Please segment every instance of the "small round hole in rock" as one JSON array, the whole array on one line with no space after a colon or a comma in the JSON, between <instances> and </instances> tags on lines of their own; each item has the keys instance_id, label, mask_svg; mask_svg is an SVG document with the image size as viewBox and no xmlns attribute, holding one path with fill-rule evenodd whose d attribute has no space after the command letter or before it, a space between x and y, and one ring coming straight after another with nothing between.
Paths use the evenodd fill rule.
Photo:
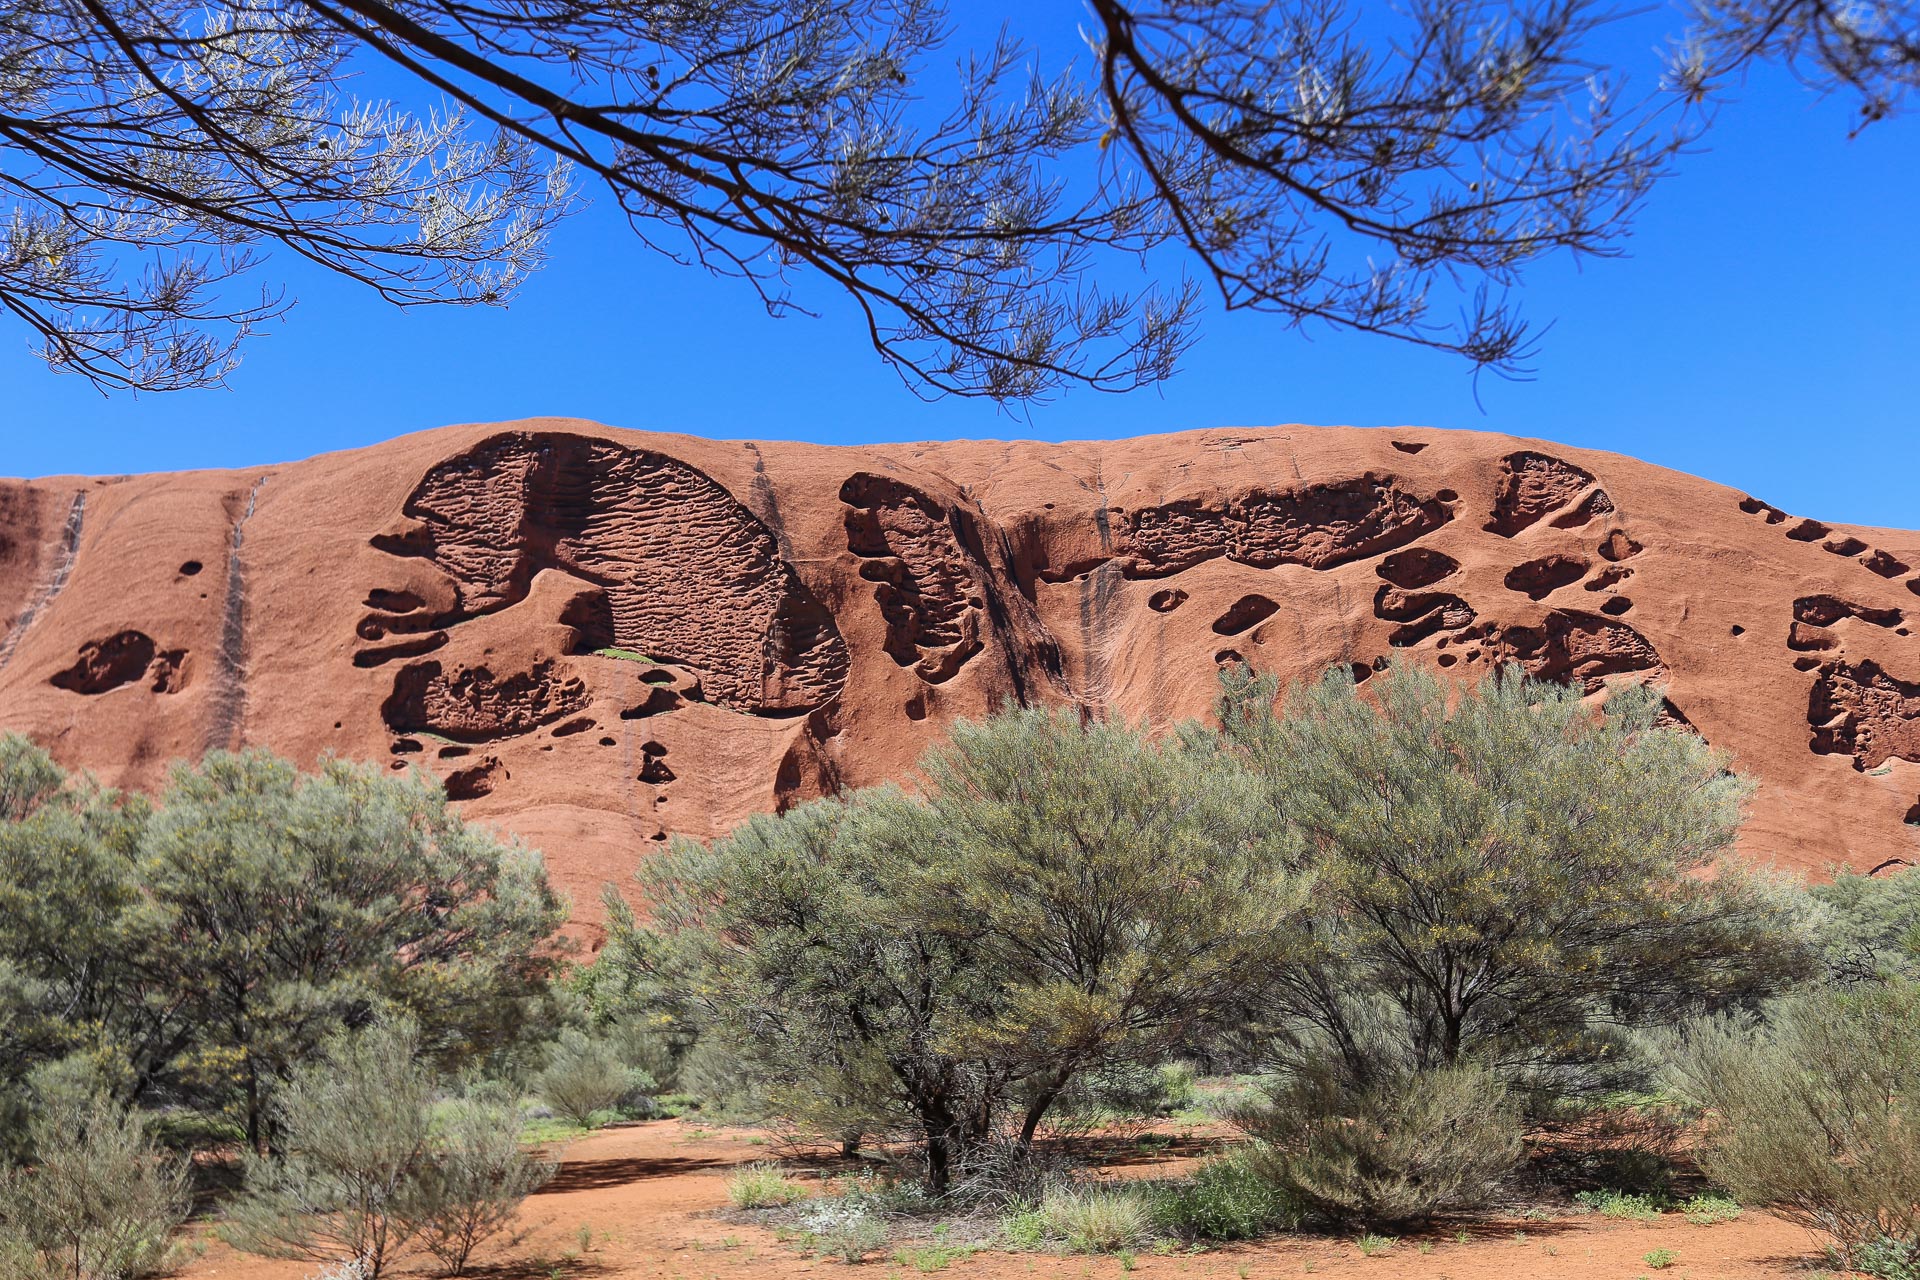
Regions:
<instances>
[{"instance_id":1,"label":"small round hole in rock","mask_svg":"<svg viewBox=\"0 0 1920 1280\"><path fill-rule=\"evenodd\" d=\"M609 747L617 745L617 741L613 737L607 736L603 736L598 741L598 745L605 747Z\"/></svg>"},{"instance_id":2,"label":"small round hole in rock","mask_svg":"<svg viewBox=\"0 0 1920 1280\"><path fill-rule=\"evenodd\" d=\"M1457 655L1450 653L1442 653L1437 657L1437 662L1440 667L1445 668L1453 666L1457 661Z\"/></svg>"},{"instance_id":3,"label":"small round hole in rock","mask_svg":"<svg viewBox=\"0 0 1920 1280\"><path fill-rule=\"evenodd\" d=\"M203 570L202 562L195 560L188 560L179 567L179 575L187 577L195 576Z\"/></svg>"},{"instance_id":4,"label":"small round hole in rock","mask_svg":"<svg viewBox=\"0 0 1920 1280\"><path fill-rule=\"evenodd\" d=\"M1745 627L1736 624L1731 627L1731 635L1737 637L1745 634Z\"/></svg>"},{"instance_id":5,"label":"small round hole in rock","mask_svg":"<svg viewBox=\"0 0 1920 1280\"><path fill-rule=\"evenodd\" d=\"M1188 599L1188 593L1183 589L1173 588L1155 592L1149 599L1148 604L1150 609L1160 613L1170 612Z\"/></svg>"}]
</instances>

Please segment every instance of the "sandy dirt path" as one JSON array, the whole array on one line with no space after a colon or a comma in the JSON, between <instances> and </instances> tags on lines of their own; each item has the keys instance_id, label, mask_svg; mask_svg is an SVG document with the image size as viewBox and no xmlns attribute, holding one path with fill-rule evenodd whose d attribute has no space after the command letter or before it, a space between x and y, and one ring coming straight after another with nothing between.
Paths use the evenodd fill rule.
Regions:
<instances>
[{"instance_id":1,"label":"sandy dirt path","mask_svg":"<svg viewBox=\"0 0 1920 1280\"><path fill-rule=\"evenodd\" d=\"M515 1250L490 1252L472 1274L486 1280L730 1280L735 1277L780 1277L848 1272L844 1262L807 1257L763 1227L727 1220L725 1180L731 1166L766 1158L766 1147L749 1131L703 1130L675 1120L596 1132L569 1145L557 1178L528 1202L532 1234ZM1752 1280L1806 1275L1817 1264L1818 1244L1806 1231L1752 1210L1732 1223L1700 1228L1671 1213L1652 1224L1605 1221L1588 1215L1551 1222L1492 1221L1475 1224L1466 1243L1456 1242L1451 1230L1427 1237L1431 1252L1421 1253L1419 1238L1403 1239L1382 1255L1365 1257L1351 1241L1310 1236L1134 1260L1132 1275L1170 1280L1260 1280L1307 1275L1392 1280L1626 1280L1658 1275L1681 1280ZM1074 1280L1128 1274L1117 1257L1067 1257L983 1252L953 1262L943 1273L955 1280L1006 1280L1053 1277ZM204 1254L181 1273L186 1280L302 1280L320 1270L308 1264L256 1260L210 1241ZM918 1271L876 1254L849 1275L903 1278ZM1657 1249L1671 1250L1675 1260L1662 1272L1649 1267L1644 1256ZM429 1275L428 1259L414 1259L394 1274ZM1128 1174L1176 1171L1172 1161L1160 1171L1150 1163L1133 1165ZM593 1238L586 1253L578 1248L583 1227Z\"/></svg>"}]
</instances>

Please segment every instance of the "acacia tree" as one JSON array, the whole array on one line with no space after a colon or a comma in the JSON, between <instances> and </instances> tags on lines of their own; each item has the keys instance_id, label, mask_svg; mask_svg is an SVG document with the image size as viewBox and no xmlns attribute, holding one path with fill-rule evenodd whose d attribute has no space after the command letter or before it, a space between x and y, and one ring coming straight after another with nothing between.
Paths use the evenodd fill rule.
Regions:
<instances>
[{"instance_id":1,"label":"acacia tree","mask_svg":"<svg viewBox=\"0 0 1920 1280\"><path fill-rule=\"evenodd\" d=\"M1014 1081L1011 1068L956 1049L947 1033L991 1014L992 986L967 941L903 917L854 805L830 798L775 816L759 814L711 846L678 841L666 855L646 860L636 875L652 913L651 929L641 931L624 911L609 919L611 963L643 966L686 1003L679 1013L705 1036L723 1037L763 1073L778 1103L799 1121L827 1131L911 1129L926 1147L930 1183L939 1191L948 1187L955 1164L990 1132L994 1110Z\"/></svg>"},{"instance_id":2,"label":"acacia tree","mask_svg":"<svg viewBox=\"0 0 1920 1280\"><path fill-rule=\"evenodd\" d=\"M83 1055L119 1101L141 1095L163 1063L193 1036L178 1002L151 987L135 962L127 920L140 899L136 846L149 809L141 799L111 793L64 774L44 751L16 735L0 736L0 1122L9 1140L25 1132L8 1114L25 1106L24 1084L32 1070L70 1055ZM13 1143L0 1139L0 1156Z\"/></svg>"},{"instance_id":3,"label":"acacia tree","mask_svg":"<svg viewBox=\"0 0 1920 1280\"><path fill-rule=\"evenodd\" d=\"M888 1131L887 1115L909 1118L927 1152L931 1184L943 1192L959 1167L1002 1126L1023 1148L1075 1076L1120 1063L1153 1062L1236 1011L1246 990L1294 952L1301 895L1247 779L1230 762L1118 723L1081 724L1074 715L1030 709L956 727L951 742L925 760L926 797L883 789L753 819L711 847L686 843L641 867L640 882L654 913L652 934L616 915L610 951L650 959L662 987L691 994L701 1026L742 1046L777 1085L778 1101L825 1132Z\"/></svg>"},{"instance_id":4,"label":"acacia tree","mask_svg":"<svg viewBox=\"0 0 1920 1280\"><path fill-rule=\"evenodd\" d=\"M924 801L909 803L896 796L877 803L877 829L903 911L949 934L965 937L998 986L995 1008L956 1037L996 1060L1020 1064L1029 1096L1018 1139L1029 1144L1049 1108L1078 1074L1121 1063L1153 1064L1231 1019L1266 976L1288 966L1301 941L1294 929L1305 902L1305 879L1289 872L1290 833L1269 823L1254 782L1231 762L1179 740L1158 741L1125 721L1082 721L1071 711L1033 708L955 726L948 742L921 762L928 783Z\"/></svg>"},{"instance_id":5,"label":"acacia tree","mask_svg":"<svg viewBox=\"0 0 1920 1280\"><path fill-rule=\"evenodd\" d=\"M398 303L501 303L542 259L548 230L589 192L604 195L651 248L745 282L777 313L800 309L822 287L852 300L872 344L916 390L1030 401L1073 383L1120 390L1164 380L1193 336L1199 289L1188 284L1112 286L1129 257L1172 243L1229 308L1252 308L1456 350L1480 367L1517 369L1529 340L1505 293L1544 252L1610 253L1642 197L1697 126L1685 111L1753 58L1786 59L1817 85L1859 92L1866 120L1893 114L1919 74L1912 0L1841 6L1822 0L1705 0L1667 75L1671 92L1629 95L1593 61L1592 42L1611 18L1594 0L1431 0L1384 19L1351 0L1090 0L1091 71L1043 77L1011 39L965 54L952 78L930 72L950 33L933 0L539 0L502 6L456 0L11 0L0 22L0 304L40 338L46 359L106 387L182 388L220 381L249 331L284 307L276 291L240 298L232 286L275 247L363 282ZM362 103L344 96L349 74L372 69L420 106ZM1459 322L1441 321L1436 291L1464 302Z\"/></svg>"},{"instance_id":6,"label":"acacia tree","mask_svg":"<svg viewBox=\"0 0 1920 1280\"><path fill-rule=\"evenodd\" d=\"M1510 668L1473 686L1454 686L1417 667L1398 666L1361 696L1348 672L1337 670L1316 685L1292 688L1276 711L1274 683L1240 670L1226 680L1221 710L1225 740L1268 785L1274 819L1302 831L1317 874L1314 958L1279 975L1269 994L1281 1032L1275 1054L1288 1067L1330 1059L1353 1087L1370 1088L1400 1072L1478 1062L1521 1084L1531 1075L1579 1069L1609 1058L1612 1028L1665 1023L1738 996L1768 993L1807 971L1811 958L1785 905L1720 859L1733 848L1747 787L1697 734L1659 727L1660 695L1644 687L1616 689L1598 714L1574 688L1532 680Z\"/></svg>"},{"instance_id":7,"label":"acacia tree","mask_svg":"<svg viewBox=\"0 0 1920 1280\"><path fill-rule=\"evenodd\" d=\"M148 982L181 1008L196 1034L167 1065L182 1088L234 1105L256 1150L268 1144L273 1095L327 1035L393 1010L418 1023L420 1050L444 1062L479 1062L551 1027L557 1015L550 986L565 953L553 936L566 917L537 853L464 825L430 777L399 777L333 759L310 775L267 753L211 753L196 767L178 767L140 843L142 898L131 922Z\"/></svg>"}]
</instances>

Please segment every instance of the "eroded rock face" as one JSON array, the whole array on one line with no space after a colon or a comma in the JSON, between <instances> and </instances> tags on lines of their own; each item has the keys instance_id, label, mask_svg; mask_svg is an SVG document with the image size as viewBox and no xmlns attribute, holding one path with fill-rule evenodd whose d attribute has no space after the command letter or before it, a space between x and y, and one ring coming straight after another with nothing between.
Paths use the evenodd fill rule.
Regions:
<instances>
[{"instance_id":1,"label":"eroded rock face","mask_svg":"<svg viewBox=\"0 0 1920 1280\"><path fill-rule=\"evenodd\" d=\"M1920 679L1908 680L1888 672L1871 660L1851 664L1843 660L1821 668L1810 695L1806 720L1813 731L1812 750L1824 754L1850 755L1857 770L1877 769L1894 758L1920 763Z\"/></svg>"},{"instance_id":2,"label":"eroded rock face","mask_svg":"<svg viewBox=\"0 0 1920 1280\"><path fill-rule=\"evenodd\" d=\"M1663 723L1704 736L1759 783L1742 847L1757 860L1811 870L1920 860L1920 606L1920 533L1844 528L1630 460L1468 432L1281 428L1075 444L943 444L836 449L645 435L566 421L452 428L276 469L93 481L0 482L0 728L26 731L112 786L157 787L169 760L219 746L269 746L309 765L328 752L431 773L473 815L539 845L590 926L604 882L628 883L635 863L677 834L711 838L745 818L843 788L912 778L916 761L958 720L1036 702L1166 726L1212 713L1220 664L1245 662L1285 684L1341 670L1366 687L1395 660L1478 680L1507 663L1602 699L1621 683L1663 686Z\"/></svg>"},{"instance_id":3,"label":"eroded rock face","mask_svg":"<svg viewBox=\"0 0 1920 1280\"><path fill-rule=\"evenodd\" d=\"M1501 474L1492 515L1486 526L1487 530L1511 539L1551 513L1567 507L1596 482L1593 474L1580 466L1556 457L1530 450L1514 452L1501 460ZM1613 510L1611 500L1597 489L1576 511L1576 517L1567 522L1567 527L1578 527L1597 515Z\"/></svg>"},{"instance_id":4,"label":"eroded rock face","mask_svg":"<svg viewBox=\"0 0 1920 1280\"><path fill-rule=\"evenodd\" d=\"M665 454L576 435L514 432L496 437L435 466L414 489L403 509L415 524L376 539L382 550L429 559L459 586L456 618L498 611L523 600L536 573L554 567L603 588L606 647L618 647L698 669L713 701L750 712L794 712L820 706L839 694L848 656L832 615L794 574L765 525L712 478Z\"/></svg>"},{"instance_id":5,"label":"eroded rock face","mask_svg":"<svg viewBox=\"0 0 1920 1280\"><path fill-rule=\"evenodd\" d=\"M845 518L849 551L865 560L859 574L876 583L875 599L888 623L886 650L901 666L911 666L931 684L949 679L982 648L986 574L966 535L977 545L978 534L960 508L944 508L926 492L890 478L860 472L841 486L840 499L850 507Z\"/></svg>"},{"instance_id":6,"label":"eroded rock face","mask_svg":"<svg viewBox=\"0 0 1920 1280\"><path fill-rule=\"evenodd\" d=\"M1370 476L1284 491L1256 491L1219 505L1185 501L1124 513L1118 545L1127 577L1148 578L1173 575L1216 557L1261 569L1289 563L1322 570L1400 547L1451 520L1451 512L1437 498L1416 496L1395 480Z\"/></svg>"}]
</instances>

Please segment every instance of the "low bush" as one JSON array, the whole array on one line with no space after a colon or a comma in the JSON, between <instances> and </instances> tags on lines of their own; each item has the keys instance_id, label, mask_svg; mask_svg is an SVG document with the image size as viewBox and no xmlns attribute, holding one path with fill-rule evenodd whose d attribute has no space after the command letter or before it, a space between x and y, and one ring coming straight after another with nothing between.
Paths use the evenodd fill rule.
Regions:
<instances>
[{"instance_id":1,"label":"low bush","mask_svg":"<svg viewBox=\"0 0 1920 1280\"><path fill-rule=\"evenodd\" d=\"M1151 1190L1154 1225L1165 1234L1196 1241L1227 1241L1251 1239L1297 1227L1305 1212L1300 1200L1265 1177L1243 1154L1233 1153L1205 1162L1187 1179L1155 1185Z\"/></svg>"},{"instance_id":2,"label":"low bush","mask_svg":"<svg viewBox=\"0 0 1920 1280\"><path fill-rule=\"evenodd\" d=\"M430 1158L416 1173L406 1212L417 1227L422 1247L436 1259L448 1275L463 1275L477 1246L499 1239L516 1244L525 1234L512 1231L524 1200L551 1177L558 1165L529 1153L520 1143L517 1108L504 1097L476 1096L460 1099L441 1111L436 1125Z\"/></svg>"},{"instance_id":3,"label":"low bush","mask_svg":"<svg viewBox=\"0 0 1920 1280\"><path fill-rule=\"evenodd\" d=\"M1423 1221L1441 1209L1477 1207L1490 1201L1516 1163L1521 1151L1521 1122L1506 1089L1488 1072L1472 1065L1406 1073L1393 1083L1364 1088L1347 1087L1335 1076L1301 1077L1273 1088L1267 1103L1237 1112L1234 1120L1261 1142L1245 1156L1255 1171L1311 1212L1340 1223L1391 1224Z\"/></svg>"},{"instance_id":4,"label":"low bush","mask_svg":"<svg viewBox=\"0 0 1920 1280\"><path fill-rule=\"evenodd\" d=\"M802 1219L803 1240L812 1249L850 1264L860 1262L866 1255L886 1244L887 1232L884 1222L857 1200L843 1197L825 1199L815 1202Z\"/></svg>"},{"instance_id":5,"label":"low bush","mask_svg":"<svg viewBox=\"0 0 1920 1280\"><path fill-rule=\"evenodd\" d=\"M1595 1190L1578 1193L1574 1198L1576 1202L1585 1209L1608 1219L1634 1221L1651 1221L1657 1219L1663 1211L1663 1202L1650 1194L1634 1194L1611 1190Z\"/></svg>"},{"instance_id":6,"label":"low bush","mask_svg":"<svg viewBox=\"0 0 1920 1280\"><path fill-rule=\"evenodd\" d=\"M564 1030L551 1052L547 1066L535 1079L535 1088L555 1114L583 1128L594 1129L619 1116L617 1109L623 1102L632 1105L655 1084L649 1074L625 1062L613 1044L573 1027Z\"/></svg>"},{"instance_id":7,"label":"low bush","mask_svg":"<svg viewBox=\"0 0 1920 1280\"><path fill-rule=\"evenodd\" d=\"M1652 1270L1663 1270L1672 1266L1677 1259L1673 1251L1665 1248L1656 1248L1643 1255L1643 1260Z\"/></svg>"},{"instance_id":8,"label":"low bush","mask_svg":"<svg viewBox=\"0 0 1920 1280\"><path fill-rule=\"evenodd\" d=\"M1735 1220L1742 1214L1741 1206L1735 1201L1727 1197L1710 1194L1703 1194L1692 1197L1681 1206L1681 1211L1687 1221L1695 1225L1714 1225Z\"/></svg>"},{"instance_id":9,"label":"low bush","mask_svg":"<svg viewBox=\"0 0 1920 1280\"><path fill-rule=\"evenodd\" d=\"M1016 1251L1029 1251L1041 1249L1047 1240L1048 1228L1047 1220L1037 1207L1024 1207L1009 1213L1002 1218L1000 1226L1000 1238L1008 1249Z\"/></svg>"},{"instance_id":10,"label":"low bush","mask_svg":"<svg viewBox=\"0 0 1920 1280\"><path fill-rule=\"evenodd\" d=\"M396 1260L415 1248L431 1254L449 1276L464 1274L477 1247L510 1234L523 1200L552 1175L555 1166L521 1148L518 1110L505 1095L477 1092L436 1108L434 1074L421 1059L417 1034L408 1024L386 1024L329 1038L319 1061L299 1070L277 1097L274 1112L284 1149L273 1157L249 1157L244 1192L229 1210L225 1235L235 1246L249 1252L359 1269L354 1280L377 1280Z\"/></svg>"},{"instance_id":11,"label":"low bush","mask_svg":"<svg viewBox=\"0 0 1920 1280\"><path fill-rule=\"evenodd\" d=\"M319 1061L298 1070L276 1098L274 1112L285 1148L278 1156L247 1158L244 1193L229 1210L226 1237L236 1248L266 1256L325 1263L356 1259L374 1280L404 1251L420 1228L412 1213L416 1174L428 1159L434 1085L431 1072L421 1061L417 1034L408 1026L379 1025L357 1034L341 1032L327 1040Z\"/></svg>"},{"instance_id":12,"label":"low bush","mask_svg":"<svg viewBox=\"0 0 1920 1280\"><path fill-rule=\"evenodd\" d=\"M1048 1193L1037 1207L1047 1238L1063 1242L1070 1251L1088 1253L1109 1253L1149 1242L1153 1233L1153 1214L1150 1197L1138 1188L1114 1187L1059 1188Z\"/></svg>"},{"instance_id":13,"label":"low bush","mask_svg":"<svg viewBox=\"0 0 1920 1280\"><path fill-rule=\"evenodd\" d=\"M1920 1241L1920 1097L1911 1086L1920 1069L1920 985L1897 979L1849 990L1815 990L1782 1001L1766 1029L1724 1020L1699 1025L1670 1048L1675 1078L1713 1117L1699 1159L1706 1173L1743 1203L1767 1206L1781 1217L1830 1235L1842 1260L1859 1269L1854 1256L1883 1242L1913 1252Z\"/></svg>"},{"instance_id":14,"label":"low bush","mask_svg":"<svg viewBox=\"0 0 1920 1280\"><path fill-rule=\"evenodd\" d=\"M1845 1258L1836 1251L1833 1259L1836 1264L1879 1280L1920 1280L1920 1246L1914 1242L1882 1237L1856 1245Z\"/></svg>"},{"instance_id":15,"label":"low bush","mask_svg":"<svg viewBox=\"0 0 1920 1280\"><path fill-rule=\"evenodd\" d=\"M46 1098L26 1126L35 1161L28 1169L0 1171L0 1280L135 1280L164 1272L177 1256L172 1237L190 1209L186 1168L163 1159L148 1135L144 1118L97 1093L57 1094Z\"/></svg>"},{"instance_id":16,"label":"low bush","mask_svg":"<svg viewBox=\"0 0 1920 1280\"><path fill-rule=\"evenodd\" d=\"M761 1209L783 1206L805 1197L806 1191L797 1183L785 1177L777 1165L762 1162L744 1166L726 1177L726 1186L729 1200L734 1207L742 1209Z\"/></svg>"}]
</instances>

